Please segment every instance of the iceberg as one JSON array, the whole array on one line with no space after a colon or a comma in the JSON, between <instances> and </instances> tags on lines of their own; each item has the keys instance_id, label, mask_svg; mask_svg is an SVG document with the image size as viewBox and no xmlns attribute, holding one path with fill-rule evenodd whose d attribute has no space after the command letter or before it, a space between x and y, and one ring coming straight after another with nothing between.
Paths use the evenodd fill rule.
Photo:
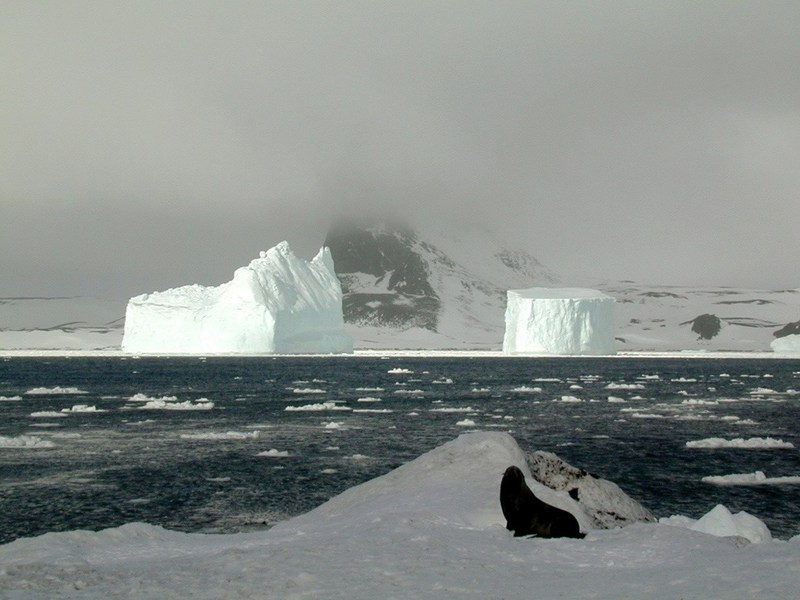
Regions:
<instances>
[{"instance_id":1,"label":"iceberg","mask_svg":"<svg viewBox=\"0 0 800 600\"><path fill-rule=\"evenodd\" d=\"M248 266L237 269L231 281L215 287L191 285L133 297L128 301L122 347L122 351L136 353L195 354L204 353L352 353L352 339L343 333L342 294L329 250L324 246L310 262L299 258L293 253L288 243L284 241L254 259Z\"/></svg>"},{"instance_id":2,"label":"iceberg","mask_svg":"<svg viewBox=\"0 0 800 600\"><path fill-rule=\"evenodd\" d=\"M535 288L508 290L503 347L505 353L587 354L592 355L605 355L614 354L614 299L596 290L580 288Z\"/></svg>"},{"instance_id":3,"label":"iceberg","mask_svg":"<svg viewBox=\"0 0 800 600\"><path fill-rule=\"evenodd\" d=\"M800 334L792 334L776 338L770 345L773 351L773 352L781 354L800 354Z\"/></svg>"}]
</instances>

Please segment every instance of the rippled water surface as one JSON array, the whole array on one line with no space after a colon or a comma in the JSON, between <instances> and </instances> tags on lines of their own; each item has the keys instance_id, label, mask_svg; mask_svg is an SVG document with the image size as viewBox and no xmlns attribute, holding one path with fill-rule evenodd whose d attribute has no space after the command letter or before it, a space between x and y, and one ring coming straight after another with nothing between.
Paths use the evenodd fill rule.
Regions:
<instances>
[{"instance_id":1,"label":"rippled water surface","mask_svg":"<svg viewBox=\"0 0 800 600\"><path fill-rule=\"evenodd\" d=\"M763 471L770 477L800 476L800 363L796 360L584 358L367 358L363 357L271 358L12 358L0 359L0 542L51 531L115 526L129 521L143 521L185 531L237 531L263 527L314 507L345 489L384 473L469 430L509 431L525 451L546 450L616 483L660 517L678 513L698 517L718 503L762 517L779 538L800 533L800 513L795 504L800 485L716 486L701 482L702 476ZM772 438L795 444L793 449L692 449L685 442L708 438Z\"/></svg>"}]
</instances>

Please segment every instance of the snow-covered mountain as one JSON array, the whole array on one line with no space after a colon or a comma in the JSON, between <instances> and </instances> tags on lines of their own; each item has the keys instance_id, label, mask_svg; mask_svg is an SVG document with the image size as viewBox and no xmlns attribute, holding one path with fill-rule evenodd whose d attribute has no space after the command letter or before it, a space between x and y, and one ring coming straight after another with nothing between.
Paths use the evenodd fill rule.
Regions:
<instances>
[{"instance_id":1,"label":"snow-covered mountain","mask_svg":"<svg viewBox=\"0 0 800 600\"><path fill-rule=\"evenodd\" d=\"M85 297L0 297L0 350L84 350L119 349L124 327L125 302Z\"/></svg>"},{"instance_id":2,"label":"snow-covered mountain","mask_svg":"<svg viewBox=\"0 0 800 600\"><path fill-rule=\"evenodd\" d=\"M433 348L498 349L502 347L507 289L569 285L524 250L507 248L486 231L456 232L385 225L365 226L346 224L333 228L324 243L330 247L344 294L344 312L348 333L355 338L357 348L429 349ZM774 335L799 330L791 325L800 319L800 290L757 290L726 288L684 288L642 285L631 282L600 282L591 286L616 299L615 314L617 351L653 350L769 351Z\"/></svg>"},{"instance_id":3,"label":"snow-covered mountain","mask_svg":"<svg viewBox=\"0 0 800 600\"><path fill-rule=\"evenodd\" d=\"M383 224L363 226L349 223L332 227L324 244L330 248L343 293L345 332L354 339L355 349L461 349L498 350L502 348L507 290L534 287L570 287L588 282L564 281L524 250L509 248L486 231L459 229L455 232L430 227L418 228ZM616 351L768 351L776 335L800 333L800 289L765 290L644 285L633 282L589 282L590 286L616 299L614 308ZM126 303L76 297L72 298L0 298L0 350L37 349L69 350L120 349Z\"/></svg>"},{"instance_id":4,"label":"snow-covered mountain","mask_svg":"<svg viewBox=\"0 0 800 600\"><path fill-rule=\"evenodd\" d=\"M800 289L776 290L761 290L720 287L714 288L646 286L626 282L600 285L600 289L616 299L615 310L617 350L653 350L770 351L770 343L777 337L798 331L797 323L800 318Z\"/></svg>"},{"instance_id":5,"label":"snow-covered mountain","mask_svg":"<svg viewBox=\"0 0 800 600\"><path fill-rule=\"evenodd\" d=\"M534 285L550 286L557 284L558 278L526 251L504 247L483 231L461 231L457 234L443 230L413 230L405 226L383 224L366 226L344 223L331 228L325 242L331 251L344 294L343 309L349 332L360 347L395 348L499 348L503 337L506 290Z\"/></svg>"}]
</instances>

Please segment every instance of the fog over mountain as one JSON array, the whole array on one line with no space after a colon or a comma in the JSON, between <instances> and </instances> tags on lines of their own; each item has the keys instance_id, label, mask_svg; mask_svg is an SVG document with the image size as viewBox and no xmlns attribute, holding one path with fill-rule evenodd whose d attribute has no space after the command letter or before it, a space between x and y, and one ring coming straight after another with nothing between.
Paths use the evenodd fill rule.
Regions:
<instances>
[{"instance_id":1,"label":"fog over mountain","mask_svg":"<svg viewBox=\"0 0 800 600\"><path fill-rule=\"evenodd\" d=\"M0 11L0 296L93 295L120 298L186 283L220 284L234 267L286 238L305 259L316 253L332 221L344 215L393 211L411 221L442 224L457 230L481 224L510 245L525 250L571 285L598 279L632 279L643 283L787 288L799 286L797 267L800 173L800 43L800 5L795 2L426 2L249 2L176 1L35 3L7 0Z\"/></svg>"}]
</instances>

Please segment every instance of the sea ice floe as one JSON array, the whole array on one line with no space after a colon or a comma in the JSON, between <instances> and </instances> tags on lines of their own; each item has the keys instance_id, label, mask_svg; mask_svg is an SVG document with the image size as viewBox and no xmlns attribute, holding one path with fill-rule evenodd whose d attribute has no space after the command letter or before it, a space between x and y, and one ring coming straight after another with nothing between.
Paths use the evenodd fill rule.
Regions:
<instances>
[{"instance_id":1,"label":"sea ice floe","mask_svg":"<svg viewBox=\"0 0 800 600\"><path fill-rule=\"evenodd\" d=\"M508 391L515 393L540 393L543 391L541 387L535 386L536 387L526 386L518 386Z\"/></svg>"},{"instance_id":2,"label":"sea ice floe","mask_svg":"<svg viewBox=\"0 0 800 600\"><path fill-rule=\"evenodd\" d=\"M800 476L791 476L767 477L763 471L756 471L752 473L738 474L733 474L718 476L706 476L702 478L702 482L722 486L732 486L736 485L743 486L768 485L796 485L800 484Z\"/></svg>"},{"instance_id":3,"label":"sea ice floe","mask_svg":"<svg viewBox=\"0 0 800 600\"><path fill-rule=\"evenodd\" d=\"M749 449L791 449L795 447L792 443L770 437L765 438L757 437L746 439L742 438L728 439L714 437L704 439L686 442L686 448L693 448L711 449L724 448Z\"/></svg>"},{"instance_id":4,"label":"sea ice floe","mask_svg":"<svg viewBox=\"0 0 800 600\"><path fill-rule=\"evenodd\" d=\"M206 398L201 398L193 402L190 400L180 402L174 401L168 401L164 399L154 399L146 402L143 406L139 407L142 410L173 410L178 411L201 410L210 410L214 408L214 403Z\"/></svg>"},{"instance_id":5,"label":"sea ice floe","mask_svg":"<svg viewBox=\"0 0 800 600\"><path fill-rule=\"evenodd\" d=\"M30 417L37 418L64 418L68 416L68 415L59 411L37 411L30 413Z\"/></svg>"},{"instance_id":6,"label":"sea ice floe","mask_svg":"<svg viewBox=\"0 0 800 600\"><path fill-rule=\"evenodd\" d=\"M128 398L128 401L133 402L148 402L156 400L161 400L165 402L177 402L178 398L175 396L164 396L160 397L152 396L148 396L142 393L138 393Z\"/></svg>"},{"instance_id":7,"label":"sea ice floe","mask_svg":"<svg viewBox=\"0 0 800 600\"><path fill-rule=\"evenodd\" d=\"M365 397L361 398L358 398L356 402L369 403L381 402L382 400L381 398L371 397Z\"/></svg>"},{"instance_id":8,"label":"sea ice floe","mask_svg":"<svg viewBox=\"0 0 800 600\"><path fill-rule=\"evenodd\" d=\"M446 407L429 409L429 412L446 413L467 413L476 412L474 408L467 406L469 407Z\"/></svg>"},{"instance_id":9,"label":"sea ice floe","mask_svg":"<svg viewBox=\"0 0 800 600\"><path fill-rule=\"evenodd\" d=\"M52 441L43 439L37 436L30 435L6 436L0 435L0 448L22 448L26 449L33 448L48 448L55 447L55 445Z\"/></svg>"},{"instance_id":10,"label":"sea ice floe","mask_svg":"<svg viewBox=\"0 0 800 600\"><path fill-rule=\"evenodd\" d=\"M107 410L101 409L97 409L96 406L92 405L77 404L72 406L71 408L65 408L60 411L63 413L99 413L108 412Z\"/></svg>"},{"instance_id":11,"label":"sea ice floe","mask_svg":"<svg viewBox=\"0 0 800 600\"><path fill-rule=\"evenodd\" d=\"M386 414L394 412L393 410L389 409L353 409L353 413L367 413L382 414Z\"/></svg>"},{"instance_id":12,"label":"sea ice floe","mask_svg":"<svg viewBox=\"0 0 800 600\"><path fill-rule=\"evenodd\" d=\"M233 440L256 439L260 436L259 431L245 432L229 431L227 432L207 432L188 434L181 434L179 438L194 440Z\"/></svg>"},{"instance_id":13,"label":"sea ice floe","mask_svg":"<svg viewBox=\"0 0 800 600\"><path fill-rule=\"evenodd\" d=\"M411 370L405 368L401 368L397 367L399 368L393 368L388 370L387 373L390 374L412 374L415 372Z\"/></svg>"},{"instance_id":14,"label":"sea ice floe","mask_svg":"<svg viewBox=\"0 0 800 600\"><path fill-rule=\"evenodd\" d=\"M328 393L325 390L317 388L295 388L291 391L296 394L307 395L324 394Z\"/></svg>"},{"instance_id":15,"label":"sea ice floe","mask_svg":"<svg viewBox=\"0 0 800 600\"><path fill-rule=\"evenodd\" d=\"M579 403L584 401L574 396L568 395L562 395L560 398L555 400L556 401L564 403Z\"/></svg>"},{"instance_id":16,"label":"sea ice floe","mask_svg":"<svg viewBox=\"0 0 800 600\"><path fill-rule=\"evenodd\" d=\"M26 395L72 395L87 394L88 392L75 387L68 387L56 386L54 387L35 387L25 392Z\"/></svg>"},{"instance_id":17,"label":"sea ice floe","mask_svg":"<svg viewBox=\"0 0 800 600\"><path fill-rule=\"evenodd\" d=\"M640 390L645 389L645 385L638 383L625 383L609 382L605 387L606 389L615 390Z\"/></svg>"},{"instance_id":18,"label":"sea ice floe","mask_svg":"<svg viewBox=\"0 0 800 600\"><path fill-rule=\"evenodd\" d=\"M334 402L330 401L328 402L318 403L299 406L286 406L284 410L289 411L348 411L353 410L349 407L337 404Z\"/></svg>"},{"instance_id":19,"label":"sea ice floe","mask_svg":"<svg viewBox=\"0 0 800 600\"><path fill-rule=\"evenodd\" d=\"M476 426L476 422L474 420L470 419L462 419L464 420L457 421L456 424L457 426L466 427L472 427Z\"/></svg>"},{"instance_id":20,"label":"sea ice floe","mask_svg":"<svg viewBox=\"0 0 800 600\"><path fill-rule=\"evenodd\" d=\"M0 402L7 402L18 401L22 400L22 396L17 395L15 396L0 396Z\"/></svg>"},{"instance_id":21,"label":"sea ice floe","mask_svg":"<svg viewBox=\"0 0 800 600\"><path fill-rule=\"evenodd\" d=\"M283 458L291 456L288 451L283 451L273 448L266 451L259 452L256 456L262 457L277 458Z\"/></svg>"}]
</instances>

